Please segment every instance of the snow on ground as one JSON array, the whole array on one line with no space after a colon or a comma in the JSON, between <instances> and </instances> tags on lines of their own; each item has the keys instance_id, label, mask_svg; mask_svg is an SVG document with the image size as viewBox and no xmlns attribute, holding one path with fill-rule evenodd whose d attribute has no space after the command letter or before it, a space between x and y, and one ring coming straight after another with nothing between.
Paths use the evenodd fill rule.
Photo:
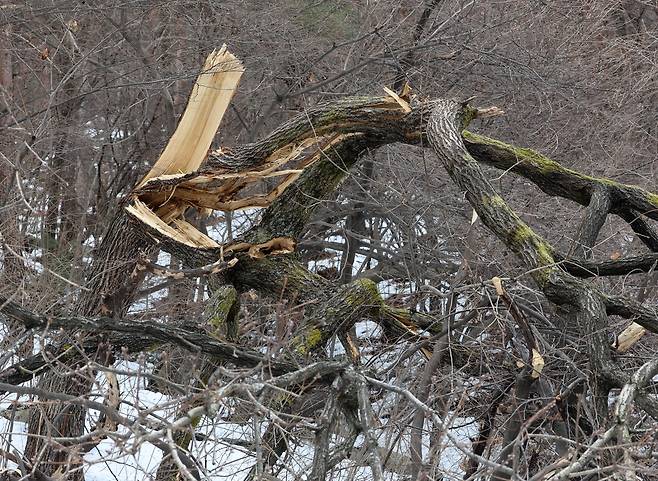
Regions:
<instances>
[{"instance_id":1,"label":"snow on ground","mask_svg":"<svg viewBox=\"0 0 658 481\"><path fill-rule=\"evenodd\" d=\"M212 420L205 418L198 427L196 439L192 441L191 454L202 463L204 479L214 481L224 480L239 481L247 475L255 460L253 448L254 423L240 424L228 419L229 409L220 410L217 417ZM162 458L162 452L150 443L137 441L134 436L124 443L118 443L109 438L102 441L84 457L86 480L95 481L114 479L121 481L133 481L153 479ZM146 389L146 379L143 375L131 376L118 374L122 401L120 413L133 419L139 411L150 410L149 419L155 420L159 417L174 418L173 401L170 409L162 409L171 399L166 396ZM278 477L283 480L305 480L311 468L313 452L312 437L309 433L301 445L295 446L293 454ZM0 443L5 450L22 452L25 445L26 423L16 421L12 424L6 418L0 418ZM440 467L445 473L446 479L457 479L463 474L460 465L464 457L461 451L444 438L445 445L441 454ZM366 462L343 461L336 472L335 481L370 479L371 475ZM472 418L456 418L452 420L452 434L468 449L471 437L477 433L477 426ZM134 362L121 361L114 366L119 371L144 372L144 366ZM394 454L403 458L408 453L409 439L406 433L398 440ZM380 415L386 414L396 396L388 395L373 406ZM108 382L103 373L99 373L94 391L100 400ZM358 330L361 335L374 335L378 329L368 321L359 323ZM0 409L7 409L16 397L9 396L0 401ZM401 475L387 471L386 477L387 481L399 481ZM88 430L97 419L98 413L92 411L87 423ZM390 441L381 432L379 442L382 447L390 445ZM429 437L424 436L424 454L428 455ZM120 426L117 432L121 434L128 432L127 428ZM261 423L259 431L263 433L267 423ZM387 419L381 418L380 426L387 424ZM6 467L14 467L12 463L4 461ZM357 448L364 442L361 438L357 443Z\"/></svg>"},{"instance_id":2,"label":"snow on ground","mask_svg":"<svg viewBox=\"0 0 658 481\"><path fill-rule=\"evenodd\" d=\"M190 452L201 464L203 478L210 481L229 480L241 481L256 462L253 447L256 426L251 422L246 425L230 421L228 406L213 420L204 418L196 430L197 438L192 440ZM105 438L84 457L86 480L93 481L115 479L119 481L132 481L153 479L162 458L162 451L148 442L142 442L133 436L125 442ZM154 421L175 419L177 401L162 394L148 390L146 372L152 372L152 367L143 363L120 361L113 368L133 375L117 374L121 395L120 414L133 419L145 410L149 411L148 419ZM362 361L369 367L387 372L387 382L398 382L396 366L400 355L407 346L401 344L385 350L370 352L367 348L368 339L378 339L382 333L381 325L365 319L355 324L357 334L365 349ZM288 455L285 470L277 474L280 480L304 481L311 470L313 452L311 434ZM17 420L12 423L0 416L0 448L21 453L25 448L26 424ZM440 467L446 479L461 479L463 472L460 466L463 460L463 453L444 436L444 446L440 455ZM372 476L366 461L345 460L338 465L333 477L336 481L369 480ZM468 450L471 437L477 434L477 424L473 419L455 418L452 422L452 434ZM373 406L380 416L379 426L386 426L392 405L399 403L399 398L389 392ZM97 377L93 392L94 400L102 403L107 389L107 377L101 372ZM403 459L409 451L409 436L406 432L394 444L393 454ZM379 432L380 447L391 446L390 430ZM327 350L332 357L346 354L339 341ZM0 410L7 409L16 396L0 397ZM87 429L91 429L100 414L92 410L87 420ZM398 473L386 471L386 481L399 481L404 477ZM316 267L336 266L331 258L317 262ZM147 310L149 299L132 307L134 311ZM161 265L168 265L170 257L161 254L156 262ZM226 235L223 227L214 227L214 237ZM238 219L246 225L255 213L249 213ZM400 286L390 284L383 289L401 293ZM429 436L424 436L424 455L428 456ZM120 426L117 431L119 435L128 433L128 428ZM366 259L357 255L356 269ZM5 460L0 462L0 467L14 467ZM258 429L263 433L267 423L262 423ZM404 292L413 290L414 286L407 286Z\"/></svg>"},{"instance_id":3,"label":"snow on ground","mask_svg":"<svg viewBox=\"0 0 658 481\"><path fill-rule=\"evenodd\" d=\"M162 457L161 451L148 443L141 444L134 454L126 454L124 450L119 449L113 441L105 438L98 446L85 456L85 481L106 481L113 478L122 481L139 481L147 479L143 474L150 473L154 477Z\"/></svg>"},{"instance_id":4,"label":"snow on ground","mask_svg":"<svg viewBox=\"0 0 658 481\"><path fill-rule=\"evenodd\" d=\"M12 454L16 452L21 453L24 451L26 440L27 424L23 422L12 421L3 417L0 417L0 448ZM0 468L17 468L16 464L0 456ZM7 409L8 403L3 402L0 406L0 409Z\"/></svg>"}]
</instances>

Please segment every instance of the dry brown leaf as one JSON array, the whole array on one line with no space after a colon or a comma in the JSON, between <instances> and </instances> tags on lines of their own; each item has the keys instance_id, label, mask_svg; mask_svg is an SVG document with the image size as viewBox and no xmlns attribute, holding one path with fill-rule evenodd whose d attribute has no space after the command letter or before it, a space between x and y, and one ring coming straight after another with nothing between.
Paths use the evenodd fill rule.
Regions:
<instances>
[{"instance_id":1,"label":"dry brown leaf","mask_svg":"<svg viewBox=\"0 0 658 481\"><path fill-rule=\"evenodd\" d=\"M544 360L540 353L536 349L532 348L532 366L533 370L531 374L531 379L535 379L539 378L545 364Z\"/></svg>"},{"instance_id":2,"label":"dry brown leaf","mask_svg":"<svg viewBox=\"0 0 658 481\"><path fill-rule=\"evenodd\" d=\"M294 252L295 242L293 239L285 237L278 237L261 244L252 245L248 251L248 255L253 258L259 259L265 257L264 251L269 254L274 255L289 253Z\"/></svg>"},{"instance_id":3,"label":"dry brown leaf","mask_svg":"<svg viewBox=\"0 0 658 481\"><path fill-rule=\"evenodd\" d=\"M400 98L409 101L412 90L411 85L407 82L406 81L403 87L400 96Z\"/></svg>"},{"instance_id":4,"label":"dry brown leaf","mask_svg":"<svg viewBox=\"0 0 658 481\"><path fill-rule=\"evenodd\" d=\"M475 223L478 219L479 218L477 213L474 208L472 212L471 225L475 224Z\"/></svg>"},{"instance_id":5,"label":"dry brown leaf","mask_svg":"<svg viewBox=\"0 0 658 481\"><path fill-rule=\"evenodd\" d=\"M498 296L502 296L505 292L502 286L502 282L501 278L497 277L493 277L491 280L496 290Z\"/></svg>"}]
</instances>

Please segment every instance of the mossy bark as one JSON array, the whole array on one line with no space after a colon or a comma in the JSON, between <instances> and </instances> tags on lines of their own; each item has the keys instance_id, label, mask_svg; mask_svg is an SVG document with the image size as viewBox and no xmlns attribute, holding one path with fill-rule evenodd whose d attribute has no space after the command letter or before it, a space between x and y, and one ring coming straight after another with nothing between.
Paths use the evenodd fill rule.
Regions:
<instances>
[{"instance_id":1,"label":"mossy bark","mask_svg":"<svg viewBox=\"0 0 658 481\"><path fill-rule=\"evenodd\" d=\"M548 195L566 198L585 206L589 205L591 199L597 189L604 189L610 196L610 212L620 215L626 210L632 209L654 220L658 220L658 195L636 186L624 184L605 178L589 176L563 166L559 163L531 149L522 148L464 130L462 134L465 146L469 154L479 162L523 176L534 183Z\"/></svg>"},{"instance_id":2,"label":"mossy bark","mask_svg":"<svg viewBox=\"0 0 658 481\"><path fill-rule=\"evenodd\" d=\"M204 316L211 336L219 338L224 338L231 342L236 342L238 338L238 327L239 297L237 291L230 285L221 285L214 288ZM188 450L196 429L202 419L202 415L200 414L192 418L190 426L186 429L173 433L173 439L178 449ZM179 468L171 457L166 457L161 461L156 474L156 481L174 481L183 479L179 472ZM199 389L206 387L210 377L218 363L206 359L199 373L199 378L194 384L194 388ZM184 416L189 410L204 402L202 398L195 402L182 404L178 410L177 418Z\"/></svg>"},{"instance_id":3,"label":"mossy bark","mask_svg":"<svg viewBox=\"0 0 658 481\"><path fill-rule=\"evenodd\" d=\"M612 360L606 333L607 327L607 318L604 300L591 286L556 267L552 247L526 224L519 217L498 194L486 178L478 164L468 151L462 139L461 132L466 127L471 109L454 101L440 100L436 104L428 125L429 142L438 157L446 168L452 180L465 192L466 198L488 228L509 248L516 253L549 300L557 304L571 307L575 315L575 324L588 341L592 383L597 401L598 413L601 421L605 420L607 392L610 385L608 381L619 371ZM531 165L533 169L538 168L533 158L527 158L526 164Z\"/></svg>"}]
</instances>

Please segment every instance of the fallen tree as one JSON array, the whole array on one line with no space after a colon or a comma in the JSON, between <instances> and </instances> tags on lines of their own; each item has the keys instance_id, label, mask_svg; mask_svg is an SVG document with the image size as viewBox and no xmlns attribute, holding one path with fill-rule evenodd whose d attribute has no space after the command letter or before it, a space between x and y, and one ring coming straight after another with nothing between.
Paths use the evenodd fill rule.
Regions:
<instances>
[{"instance_id":1,"label":"fallen tree","mask_svg":"<svg viewBox=\"0 0 658 481\"><path fill-rule=\"evenodd\" d=\"M372 280L358 279L342 286L310 271L295 255L296 242L311 219L319 201L331 195L368 150L394 143L429 146L484 224L517 258L550 303L563 308L569 327L588 339L588 373L597 419L606 424L609 389L623 387L645 412L658 420L658 401L639 387L648 381L628 377L615 362L608 334L608 315L622 316L635 322L617 336L616 349L627 350L647 331L658 332L657 309L611 294L586 278L652 271L658 259L658 237L650 222L658 219L658 196L641 188L581 174L531 150L520 148L464 130L476 119L503 114L498 108L473 108L469 103L448 99L419 99L408 90L377 97L346 98L309 109L253 144L206 153L243 70L235 58L223 49L210 56L177 131L153 169L122 202L120 212L110 223L87 277L87 283L70 316L49 318L27 312L8 299L0 299L4 315L28 329L57 329L84 333L76 346L53 344L42 354L27 359L0 373L3 390L40 375L39 391L84 398L92 383L90 373L80 368L73 377L56 372L53 358L79 368L90 359L105 365L123 348L135 353L161 343L173 344L208 358L213 363L255 368L278 375L300 371L316 356L322 356L328 340L338 335L349 348L357 366L359 348L348 332L362 318L376 319L393 337L424 343L423 330L439 338L454 328L409 308L388 305ZM302 307L303 314L283 351L273 359L235 343L215 338L201 325L196 332L152 322L133 323L123 320L139 284L147 271L170 277L205 276L214 287L231 285L240 293L255 289L260 295L284 298ZM546 193L588 206L578 239L581 250L572 257L558 251L528 226L487 180L480 163L522 176ZM61 399L33 412L25 457L38 472L48 477L59 470L81 480L80 457L51 439L83 436L84 403L73 405ZM260 221L238 238L223 244L196 229L186 218L188 211L234 210L252 207L265 208ZM609 213L621 217L652 252L640 257L600 261L591 259L590 251ZM359 430L368 433L369 402L363 388L372 380L333 364L323 372L329 384L339 378L345 391L355 390L357 406L352 413ZM520 428L530 417L522 415L507 431L500 456L493 462L476 453L465 454L492 472L493 479L510 479L516 458L510 454L520 441ZM538 342L528 342L528 355L523 361L512 399L521 404L538 386L543 361ZM143 261L160 249L183 261L187 269L176 272ZM382 461L369 445L373 478L379 478ZM276 442L266 464L274 465L285 446ZM316 459L313 470L326 473L327 460ZM290 381L298 396L313 390ZM424 414L435 412L422 402L411 398ZM627 403L616 417L626 423ZM280 410L291 409L292 399L281 402ZM268 192L255 194L255 185ZM278 433L269 431L265 435L275 439ZM617 429L620 441L627 434ZM104 333L102 345L97 334Z\"/></svg>"}]
</instances>

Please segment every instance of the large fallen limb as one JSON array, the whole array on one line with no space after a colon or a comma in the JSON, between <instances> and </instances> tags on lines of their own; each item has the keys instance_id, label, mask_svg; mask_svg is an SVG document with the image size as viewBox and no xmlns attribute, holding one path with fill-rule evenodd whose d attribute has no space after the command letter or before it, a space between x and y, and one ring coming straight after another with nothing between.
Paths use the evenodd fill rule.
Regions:
<instances>
[{"instance_id":1,"label":"large fallen limb","mask_svg":"<svg viewBox=\"0 0 658 481\"><path fill-rule=\"evenodd\" d=\"M480 111L450 100L437 100L428 125L428 138L431 146L455 183L465 192L466 198L487 227L510 249L516 253L546 296L553 303L570 307L581 330L588 337L589 357L592 368L592 385L596 387L595 394L597 409L601 419L605 419L607 408L607 391L609 387L605 377L619 370L612 361L606 335L607 316L603 297L590 286L560 269L556 265L553 248L526 224L519 217L498 194L486 178L478 164L468 151L462 140L460 133L470 120L479 115Z\"/></svg>"},{"instance_id":2,"label":"large fallen limb","mask_svg":"<svg viewBox=\"0 0 658 481\"><path fill-rule=\"evenodd\" d=\"M365 149L393 142L416 143L423 137L424 125L431 103L414 101L406 110L393 96L349 98L311 108L308 112L285 123L261 141L228 151L219 150L211 154L205 167L185 175L169 175L152 178L133 192L129 212L147 224L156 238L183 245L171 247L174 251L189 248L205 251L206 261L221 253L225 255L251 249L251 253L291 250L291 243L263 245L279 237L294 237L300 233L312 210L304 209L304 202L295 202L305 195L317 199L334 190L344 176L318 160L328 157L349 169ZM640 188L578 173L529 149L520 148L464 131L465 144L477 160L526 177L550 195L558 195L588 206L595 192L604 201L606 209L618 214L633 209L656 218L657 196ZM233 244L221 246L208 238L198 236L180 217L187 207L233 209L249 206L269 207L262 223L251 231L244 239ZM272 176L284 178L269 194L247 201L238 194L255 182ZM275 202L279 197L285 198L288 202ZM597 230L598 219L591 228ZM565 256L552 253L560 260Z\"/></svg>"},{"instance_id":3,"label":"large fallen limb","mask_svg":"<svg viewBox=\"0 0 658 481\"><path fill-rule=\"evenodd\" d=\"M164 248L193 268L213 264L225 256L237 256L239 262L227 276L241 290L253 288L266 295L282 295L311 303L297 334L295 352L306 355L363 313L373 314L380 302L370 283L355 284L343 290L314 275L290 257L274 255L293 251L294 241L308 221L318 200L335 190L349 168L364 150L395 142L417 144L423 139L427 118L437 103L390 96L349 98L318 106L287 122L259 142L229 150L212 151L203 167L196 153L183 160L184 166L175 166L176 154L160 172L154 172L124 201L125 212L114 220L89 278L96 280L90 295L81 298L74 312L83 315L95 315L100 307L106 313L120 316L127 298L118 288L131 270L140 249ZM595 292L559 268L562 256L524 224L485 181L476 160L525 176L550 195L558 195L589 206L594 192L602 192L611 212L628 219L628 213L657 219L658 196L639 188L580 174L534 152L465 132L467 150L461 142L461 118L447 120L428 134L435 151L458 153L457 157L441 157L454 181L463 189L487 226L521 258L551 301L573 305L581 314L576 317L596 339L592 344L592 359L603 370L610 368L600 323L605 322L605 311L631 317L640 315L643 325L656 329L656 313ZM238 241L223 245L195 230L183 217L188 208L233 210L247 207L268 207L260 224ZM268 194L255 196L248 189L266 179L278 181ZM650 227L641 216L630 226L649 240L652 236ZM333 293L342 301L334 316L325 314ZM348 305L348 297L357 292L358 305ZM348 307L357 308L345 319ZM453 106L447 101L438 101L441 106ZM593 218L594 229L602 222ZM406 316L392 316L399 321Z\"/></svg>"},{"instance_id":4,"label":"large fallen limb","mask_svg":"<svg viewBox=\"0 0 658 481\"><path fill-rule=\"evenodd\" d=\"M165 343L173 344L190 351L202 354L243 367L251 367L264 363L274 372L288 372L296 369L296 364L288 362L271 360L256 351L214 338L203 332L196 332L174 326L151 321L133 321L104 317L84 317L80 316L60 317L49 317L30 312L4 298L0 298L0 304L4 305L2 312L8 317L29 329L35 328L55 330L60 329L70 332L83 331L116 335L107 339L111 342L116 342L118 349L125 347L130 352L136 352Z\"/></svg>"},{"instance_id":5,"label":"large fallen limb","mask_svg":"<svg viewBox=\"0 0 658 481\"><path fill-rule=\"evenodd\" d=\"M595 191L607 192L610 197L610 212L620 215L627 209L632 209L654 220L658 220L658 195L636 186L624 184L608 179L589 176L563 166L531 149L521 148L490 138L470 132L463 131L464 143L469 153L478 161L505 171L510 171L530 180L548 195L566 198L587 207Z\"/></svg>"},{"instance_id":6,"label":"large fallen limb","mask_svg":"<svg viewBox=\"0 0 658 481\"><path fill-rule=\"evenodd\" d=\"M223 169L236 168L243 163L260 163L287 140L308 138L310 132L330 128L307 123L309 118L319 123L349 118L346 113L350 105L361 112L350 117L361 119L344 128L361 129L362 134L344 138L323 152L326 162L317 162L305 168L296 181L276 198L264 215L263 221L246 236L248 243L259 242L266 243L276 236L297 236L313 211L310 205L334 190L363 149L394 141L418 142L423 126L423 113L427 111L429 104L415 105L411 114L406 114L399 105L386 98L342 100L336 107L331 104L316 108L310 117L301 116L284 125L261 142L244 147L225 157ZM557 163L543 159L538 163L535 152L515 148L492 140L465 134L468 148L478 156L477 160L514 171L535 181L549 193L588 202L590 192L599 185L612 185L613 191L630 192L636 197L649 198L650 194L636 187L608 183L605 179L594 179L561 167ZM280 295L282 286L290 297L301 295L300 300L316 298L314 293L328 288L328 281L310 273L290 259L280 256L254 260L246 256L230 274L230 279L243 289L255 288L266 294ZM142 244L151 237L156 237L164 248L193 266L210 265L221 257L221 249L193 246L170 238L162 232L154 231L138 221L130 224L129 229L144 231ZM583 277L593 272L606 273L624 273L636 268L646 270L652 259L644 257L599 264L564 262L565 269ZM637 315L639 309L645 326L656 326L655 317L640 306L629 306L613 301L607 303L609 312L630 317ZM534 255L550 255L554 250L544 242L534 250ZM384 130L392 125L388 120L367 124L378 115L393 119L394 127L392 133ZM548 262L538 272L549 270L556 264ZM547 163L552 166L552 170L540 168ZM519 238L511 239L513 244L523 236L523 227ZM239 162L230 163L230 158L243 159ZM570 181L562 184L558 181L564 178ZM114 232L129 228L123 225Z\"/></svg>"},{"instance_id":7,"label":"large fallen limb","mask_svg":"<svg viewBox=\"0 0 658 481\"><path fill-rule=\"evenodd\" d=\"M305 166L291 187L278 193L281 202L274 202L266 212L262 222L247 235L248 244L270 242L274 236L293 237L299 234L312 212L308 207L309 201L324 197L335 188L364 149L395 141L415 143L420 139L429 103L415 103L409 115L391 97L349 99L315 108L307 115L301 116L283 125L264 140L226 153L214 153L206 166L197 172L167 180L154 178L147 182L148 189L135 191L135 199L164 187L168 195L183 182L202 179L204 175L219 178L223 172L236 172L245 165L270 166L280 160L266 160L279 150L292 151L291 142L302 143L316 134L338 131L355 134L332 143L321 153L333 162L314 162ZM611 189L616 207L627 198L637 208L646 208L652 194L638 188L582 175L526 149L519 149L497 141L465 133L467 147L480 160L500 168L509 169L534 181L551 195L560 195L587 204L593 191L602 186ZM279 294L282 284L291 295L307 292L302 298L313 298L313 292L327 287L326 281L303 270L289 261L270 258L252 262L246 258L230 276L244 288L256 288L266 293ZM193 245L170 238L164 232L154 231L138 221L133 227L161 240L163 247L183 259L191 266L207 265L217 261L222 252L222 248ZM624 273L636 268L646 270L651 259L643 258L598 264L564 263L568 270L583 276L590 275L590 271L601 273ZM534 255L552 254L552 249L544 243L534 250ZM617 313L633 317L632 309L617 308ZM334 164L338 159L344 163L331 170L326 167ZM201 190L213 184L210 180ZM646 315L646 324L653 322ZM173 195L172 200L184 198Z\"/></svg>"}]
</instances>

